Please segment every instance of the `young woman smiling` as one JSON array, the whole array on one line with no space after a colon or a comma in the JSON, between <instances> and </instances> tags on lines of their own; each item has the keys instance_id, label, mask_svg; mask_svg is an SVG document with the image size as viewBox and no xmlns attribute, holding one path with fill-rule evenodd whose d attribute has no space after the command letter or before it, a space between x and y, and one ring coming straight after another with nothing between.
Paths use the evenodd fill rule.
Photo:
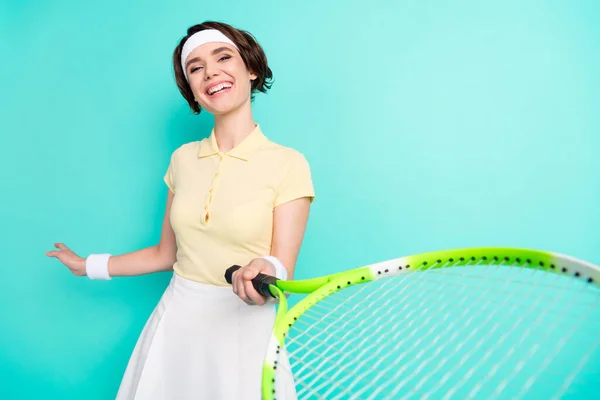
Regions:
<instances>
[{"instance_id":1,"label":"young woman smiling","mask_svg":"<svg viewBox=\"0 0 600 400\"><path fill-rule=\"evenodd\" d=\"M48 256L56 257L76 275L97 279L139 275L162 271L173 271L173 278L144 328L132 354L117 395L117 399L259 399L262 364L275 316L275 305L254 290L250 280L260 272L291 280L302 242L314 193L309 164L300 152L273 142L264 134L252 115L252 100L256 92L266 93L271 84L272 73L263 50L251 34L224 23L209 21L190 27L174 50L173 63L177 86L194 113L209 112L214 116L214 127L207 138L182 145L173 152L164 177L168 194L160 241L156 245L121 255L93 254L83 259L62 243L56 243L57 250L48 252ZM224 279L224 271L234 263L244 266L233 274L233 289ZM290 397L294 395L290 384Z\"/></svg>"}]
</instances>

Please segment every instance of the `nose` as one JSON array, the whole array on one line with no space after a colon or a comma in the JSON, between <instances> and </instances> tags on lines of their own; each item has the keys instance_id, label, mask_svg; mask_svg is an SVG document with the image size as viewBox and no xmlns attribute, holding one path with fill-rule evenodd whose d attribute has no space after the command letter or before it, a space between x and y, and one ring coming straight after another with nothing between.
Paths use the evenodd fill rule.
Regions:
<instances>
[{"instance_id":1,"label":"nose","mask_svg":"<svg viewBox=\"0 0 600 400\"><path fill-rule=\"evenodd\" d=\"M207 63L206 67L205 68L205 79L208 80L215 76L218 76L218 70L215 65L211 63Z\"/></svg>"}]
</instances>

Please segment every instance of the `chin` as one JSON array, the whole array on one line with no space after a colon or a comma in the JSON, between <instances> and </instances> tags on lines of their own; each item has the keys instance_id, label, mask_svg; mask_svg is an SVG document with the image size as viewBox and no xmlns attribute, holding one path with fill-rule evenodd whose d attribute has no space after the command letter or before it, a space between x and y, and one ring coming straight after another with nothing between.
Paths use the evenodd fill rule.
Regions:
<instances>
[{"instance_id":1,"label":"chin","mask_svg":"<svg viewBox=\"0 0 600 400\"><path fill-rule=\"evenodd\" d=\"M221 107L217 108L207 109L208 112L216 116L221 115L226 115L236 110L238 108L236 107Z\"/></svg>"},{"instance_id":2,"label":"chin","mask_svg":"<svg viewBox=\"0 0 600 400\"><path fill-rule=\"evenodd\" d=\"M216 116L219 115L225 115L235 111L240 108L244 105L244 101L240 103L236 104L222 104L217 107L203 107L203 109Z\"/></svg>"}]
</instances>

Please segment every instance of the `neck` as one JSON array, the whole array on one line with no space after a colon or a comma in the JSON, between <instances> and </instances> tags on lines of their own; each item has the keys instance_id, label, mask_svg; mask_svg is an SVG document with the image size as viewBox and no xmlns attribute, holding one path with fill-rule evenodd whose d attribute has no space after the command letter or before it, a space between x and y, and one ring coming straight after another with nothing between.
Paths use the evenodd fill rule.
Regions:
<instances>
[{"instance_id":1,"label":"neck","mask_svg":"<svg viewBox=\"0 0 600 400\"><path fill-rule=\"evenodd\" d=\"M224 153L232 149L245 139L255 128L256 124L253 118L249 102L227 114L219 115L215 115L214 129L215 137L220 151Z\"/></svg>"}]
</instances>

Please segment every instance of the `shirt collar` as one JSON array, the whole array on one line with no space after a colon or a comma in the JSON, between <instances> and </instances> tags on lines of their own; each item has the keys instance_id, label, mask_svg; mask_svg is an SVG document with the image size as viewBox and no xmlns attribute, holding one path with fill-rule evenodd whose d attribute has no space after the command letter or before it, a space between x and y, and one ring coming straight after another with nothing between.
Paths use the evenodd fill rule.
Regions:
<instances>
[{"instance_id":1,"label":"shirt collar","mask_svg":"<svg viewBox=\"0 0 600 400\"><path fill-rule=\"evenodd\" d=\"M248 161L255 152L267 139L261 130L259 125L256 124L255 129L240 143L229 151L222 154L246 161ZM211 135L200 142L200 147L198 157L206 157L222 153L218 150L218 146L213 128Z\"/></svg>"}]
</instances>

